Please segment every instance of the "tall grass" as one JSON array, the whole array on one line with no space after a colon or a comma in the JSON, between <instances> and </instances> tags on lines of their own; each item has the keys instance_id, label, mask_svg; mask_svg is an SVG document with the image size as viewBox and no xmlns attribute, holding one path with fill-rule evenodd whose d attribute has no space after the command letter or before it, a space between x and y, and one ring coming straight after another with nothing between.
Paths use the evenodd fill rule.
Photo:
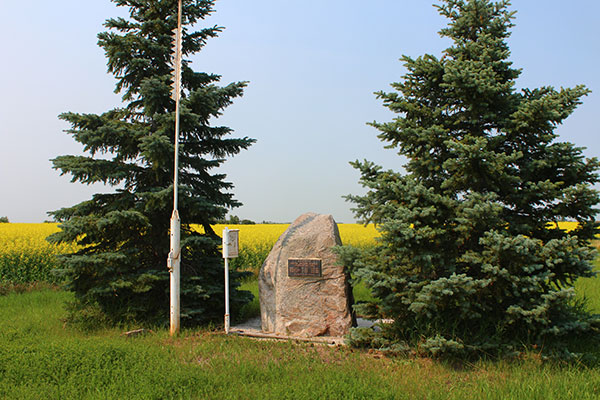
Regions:
<instances>
[{"instance_id":1,"label":"tall grass","mask_svg":"<svg viewBox=\"0 0 600 400\"><path fill-rule=\"evenodd\" d=\"M171 339L165 330L158 329L148 335L130 338L113 329L103 330L93 333L83 333L64 326L61 320L64 314L62 303L72 297L67 293L44 290L22 294L11 294L0 298L0 398L11 399L313 399L593 399L600 397L600 375L597 368L543 362L534 354L519 360L494 362L481 361L474 364L454 365L426 359L397 358L345 348L290 342L257 341L246 338L227 336L211 330L185 331L179 338Z\"/></svg>"}]
</instances>

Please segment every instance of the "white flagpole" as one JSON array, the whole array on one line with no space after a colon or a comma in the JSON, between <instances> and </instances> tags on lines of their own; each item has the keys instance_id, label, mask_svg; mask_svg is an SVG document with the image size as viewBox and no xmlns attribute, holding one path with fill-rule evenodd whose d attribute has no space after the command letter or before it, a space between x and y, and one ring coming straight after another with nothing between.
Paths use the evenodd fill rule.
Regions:
<instances>
[{"instance_id":1,"label":"white flagpole","mask_svg":"<svg viewBox=\"0 0 600 400\"><path fill-rule=\"evenodd\" d=\"M182 36L181 18L182 10L182 0L178 1L178 25L175 35L175 51L173 59L174 68L173 97L176 103L175 118L175 141L173 197L174 201L173 210L170 223L170 252L168 257L167 264L170 274L170 335L172 336L178 333L180 328L180 263L181 259L180 234L180 220L178 212L178 185L179 175L178 171L179 155L179 109L181 85Z\"/></svg>"}]
</instances>

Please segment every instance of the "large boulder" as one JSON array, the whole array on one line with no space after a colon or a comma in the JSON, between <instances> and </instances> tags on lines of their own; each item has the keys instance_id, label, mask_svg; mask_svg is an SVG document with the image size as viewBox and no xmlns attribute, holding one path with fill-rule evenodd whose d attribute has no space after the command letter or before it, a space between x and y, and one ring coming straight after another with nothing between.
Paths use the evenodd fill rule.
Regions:
<instances>
[{"instance_id":1,"label":"large boulder","mask_svg":"<svg viewBox=\"0 0 600 400\"><path fill-rule=\"evenodd\" d=\"M296 219L277 241L259 272L259 291L262 331L289 336L309 337L322 336L344 336L354 323L351 309L352 295L347 274L343 266L336 265L337 257L332 250L333 246L342 245L337 226L332 216L307 213Z\"/></svg>"}]
</instances>

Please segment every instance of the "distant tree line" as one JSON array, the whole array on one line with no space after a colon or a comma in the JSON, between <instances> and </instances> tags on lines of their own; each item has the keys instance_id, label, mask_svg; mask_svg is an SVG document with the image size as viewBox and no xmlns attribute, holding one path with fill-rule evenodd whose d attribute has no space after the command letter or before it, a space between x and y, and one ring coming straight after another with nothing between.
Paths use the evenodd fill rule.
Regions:
<instances>
[{"instance_id":1,"label":"distant tree line","mask_svg":"<svg viewBox=\"0 0 600 400\"><path fill-rule=\"evenodd\" d=\"M248 219L240 219L240 217L233 215L232 215L228 217L230 218L225 218L217 221L218 224L222 224L243 225L252 225L256 224L256 222Z\"/></svg>"}]
</instances>

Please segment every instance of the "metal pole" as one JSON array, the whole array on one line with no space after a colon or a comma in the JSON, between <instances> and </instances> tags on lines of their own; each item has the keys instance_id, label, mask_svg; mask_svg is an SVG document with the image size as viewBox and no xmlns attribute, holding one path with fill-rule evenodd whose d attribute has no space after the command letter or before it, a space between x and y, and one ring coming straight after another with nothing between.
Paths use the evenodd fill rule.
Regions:
<instances>
[{"instance_id":1,"label":"metal pole","mask_svg":"<svg viewBox=\"0 0 600 400\"><path fill-rule=\"evenodd\" d=\"M225 313L224 317L225 333L228 334L230 326L229 301L229 230L226 226L223 231L223 256L225 261L224 266L225 288Z\"/></svg>"},{"instance_id":2,"label":"metal pole","mask_svg":"<svg viewBox=\"0 0 600 400\"><path fill-rule=\"evenodd\" d=\"M181 259L180 238L180 220L178 210L174 209L171 219L171 251L169 255L170 273L170 335L172 336L178 333L180 328L180 263Z\"/></svg>"},{"instance_id":3,"label":"metal pole","mask_svg":"<svg viewBox=\"0 0 600 400\"><path fill-rule=\"evenodd\" d=\"M230 325L229 302L229 260L227 257L225 260L225 314L224 318L225 328L225 334L229 334Z\"/></svg>"},{"instance_id":4,"label":"metal pole","mask_svg":"<svg viewBox=\"0 0 600 400\"><path fill-rule=\"evenodd\" d=\"M180 101L181 79L181 71L182 45L179 41L177 44L176 65L175 67L176 71L176 88L175 101L176 105L175 114L175 141L174 176L174 211L178 211L178 186L179 174L178 170L179 156L179 147L180 113ZM182 35L181 17L182 9L182 0L179 0L178 5L178 40L181 41Z\"/></svg>"},{"instance_id":5,"label":"metal pole","mask_svg":"<svg viewBox=\"0 0 600 400\"><path fill-rule=\"evenodd\" d=\"M174 96L176 105L175 112L175 144L173 198L174 199L173 210L170 223L171 232L170 235L170 251L168 259L168 266L170 273L170 335L172 336L178 333L180 329L180 263L181 259L180 236L180 220L178 212L178 186L179 174L178 170L179 156L179 112L181 77L181 39L182 35L181 26L182 0L178 1L178 27L176 43L175 64L175 91Z\"/></svg>"}]
</instances>

